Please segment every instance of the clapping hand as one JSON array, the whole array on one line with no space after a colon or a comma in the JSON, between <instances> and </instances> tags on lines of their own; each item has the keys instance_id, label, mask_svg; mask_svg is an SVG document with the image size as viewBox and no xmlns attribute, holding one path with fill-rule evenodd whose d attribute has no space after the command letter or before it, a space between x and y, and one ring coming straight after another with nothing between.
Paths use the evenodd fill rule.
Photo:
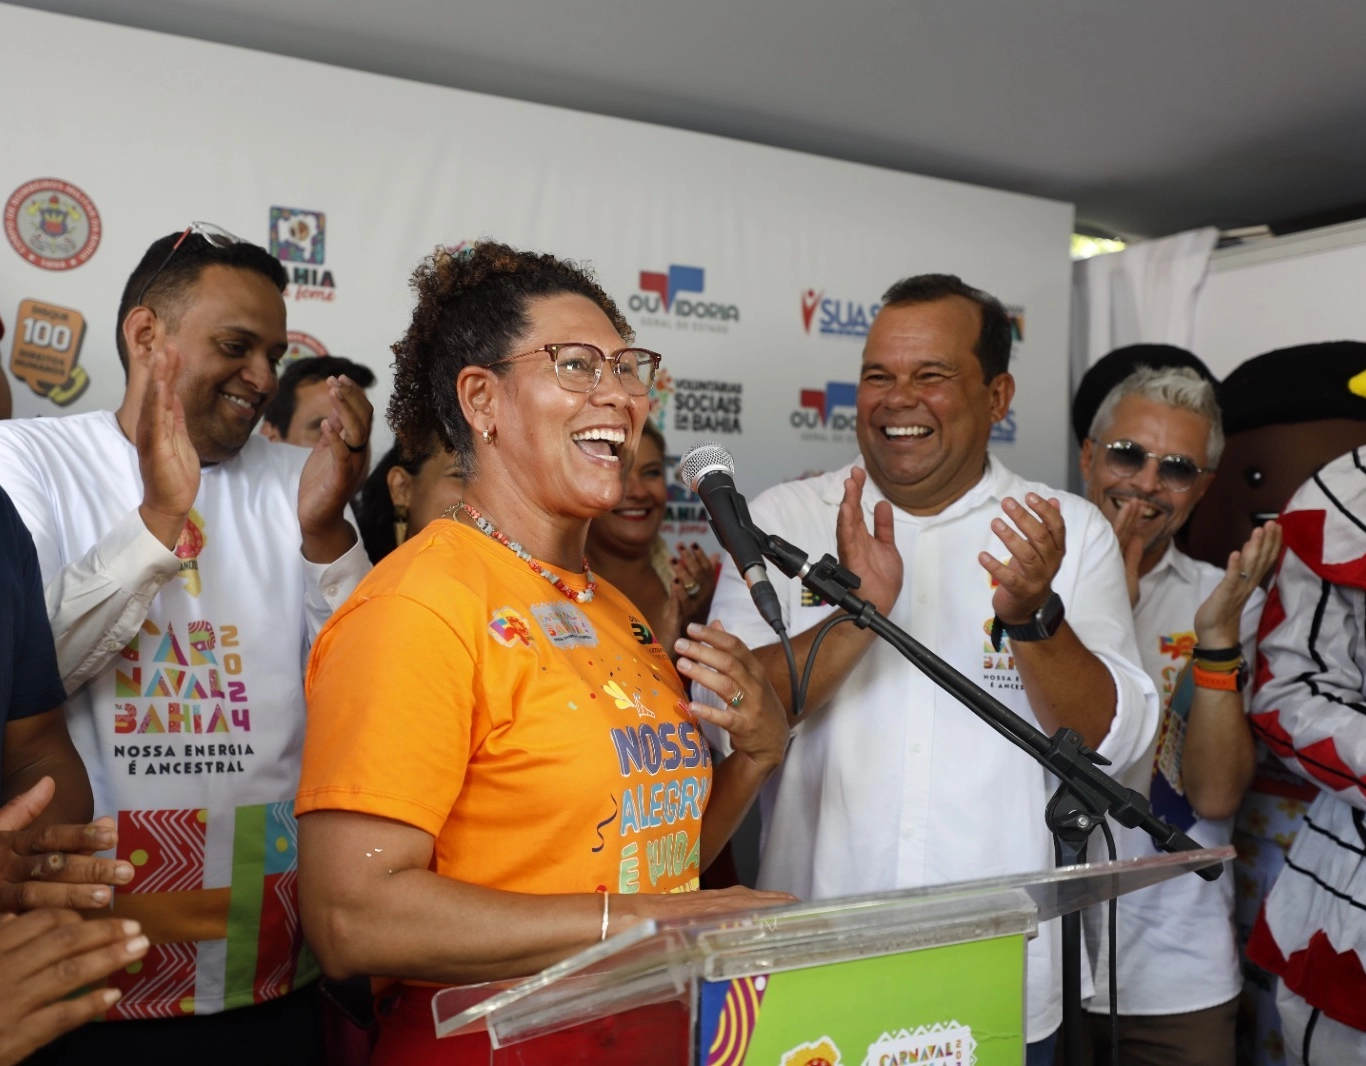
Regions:
<instances>
[{"instance_id":1,"label":"clapping hand","mask_svg":"<svg viewBox=\"0 0 1366 1066\"><path fill-rule=\"evenodd\" d=\"M863 468L854 466L844 484L844 495L838 510L836 529L839 563L861 577L860 596L873 604L881 614L889 615L901 591L904 571L903 561L895 543L892 505L887 500L879 501L874 507L872 533L868 530L861 503L867 474Z\"/></svg>"},{"instance_id":2,"label":"clapping hand","mask_svg":"<svg viewBox=\"0 0 1366 1066\"><path fill-rule=\"evenodd\" d=\"M1239 643L1242 611L1254 591L1279 557L1283 539L1282 529L1276 521L1270 521L1254 530L1242 549L1230 554L1224 577L1196 612L1194 622L1198 645L1207 648L1229 648Z\"/></svg>"},{"instance_id":3,"label":"clapping hand","mask_svg":"<svg viewBox=\"0 0 1366 1066\"><path fill-rule=\"evenodd\" d=\"M987 552L980 553L979 562L998 583L992 602L997 617L1007 625L1026 624L1049 597L1052 581L1059 569L1065 552L1065 526L1057 499L1046 500L1033 492L1026 495L1027 508L1008 496L1003 502L1003 509L1010 522L998 517L992 521L992 529L1010 553L1009 562L1003 563Z\"/></svg>"},{"instance_id":4,"label":"clapping hand","mask_svg":"<svg viewBox=\"0 0 1366 1066\"><path fill-rule=\"evenodd\" d=\"M1145 549L1145 543L1142 536L1133 531L1148 503L1137 497L1130 497L1123 502L1117 512L1110 516L1112 527L1120 546L1125 569L1126 583L1131 606L1137 606L1140 594L1140 568Z\"/></svg>"},{"instance_id":5,"label":"clapping hand","mask_svg":"<svg viewBox=\"0 0 1366 1066\"><path fill-rule=\"evenodd\" d=\"M174 549L196 497L200 481L200 458L188 434L184 410L173 386L182 363L176 348L169 346L152 354L151 379L145 392L138 420L135 440L143 489L143 498L139 511L148 530L169 549Z\"/></svg>"},{"instance_id":6,"label":"clapping hand","mask_svg":"<svg viewBox=\"0 0 1366 1066\"><path fill-rule=\"evenodd\" d=\"M675 575L663 610L661 631L656 635L672 659L676 660L675 642L691 623L705 623L716 587L717 556L709 556L696 545L689 546L680 544L678 557L671 561Z\"/></svg>"},{"instance_id":7,"label":"clapping hand","mask_svg":"<svg viewBox=\"0 0 1366 1066\"><path fill-rule=\"evenodd\" d=\"M326 379L333 411L320 425L321 435L302 471L299 488L298 515L304 546L305 557L315 562L332 562L355 543L355 533L344 518L345 507L362 483L368 470L369 446L373 409L362 388L344 375Z\"/></svg>"}]
</instances>

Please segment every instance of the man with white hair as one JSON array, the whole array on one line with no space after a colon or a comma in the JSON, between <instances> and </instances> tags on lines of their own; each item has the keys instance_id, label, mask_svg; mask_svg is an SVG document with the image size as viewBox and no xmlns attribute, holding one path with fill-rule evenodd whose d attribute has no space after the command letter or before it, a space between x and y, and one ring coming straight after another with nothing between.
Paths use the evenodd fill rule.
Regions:
<instances>
[{"instance_id":1,"label":"man with white hair","mask_svg":"<svg viewBox=\"0 0 1366 1066\"><path fill-rule=\"evenodd\" d=\"M1129 786L1150 795L1155 813L1209 848L1230 843L1233 816L1252 777L1256 753L1246 717L1245 692L1264 595L1257 586L1279 553L1282 534L1274 521L1255 531L1241 550L1232 553L1224 570L1190 559L1172 541L1206 490L1224 447L1220 414L1212 383L1189 365L1135 365L1101 400L1080 451L1086 497L1111 521L1122 549L1142 662L1157 689L1164 710L1153 749L1123 777ZM1233 888L1229 875L1211 883L1186 875L1119 899L1116 965L1121 1063L1232 1066L1240 975L1232 922ZM1110 963L1102 933L1091 1014L1097 1061L1107 1061ZM1153 842L1142 830L1114 826L1120 859L1156 854ZM1095 392L1082 383L1077 404ZM1115 367L1108 365L1099 372L1114 377Z\"/></svg>"}]
</instances>

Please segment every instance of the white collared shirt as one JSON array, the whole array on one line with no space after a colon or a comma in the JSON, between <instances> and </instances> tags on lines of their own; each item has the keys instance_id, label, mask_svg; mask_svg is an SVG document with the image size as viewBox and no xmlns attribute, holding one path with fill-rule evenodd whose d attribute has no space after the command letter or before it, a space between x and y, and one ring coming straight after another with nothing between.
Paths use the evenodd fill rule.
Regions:
<instances>
[{"instance_id":1,"label":"white collared shirt","mask_svg":"<svg viewBox=\"0 0 1366 1066\"><path fill-rule=\"evenodd\" d=\"M764 788L761 800L764 824L759 885L814 899L1050 869L1054 852L1042 811L1057 782L1030 757L1006 741L885 643L876 642L826 707L795 727L785 763ZM1036 726L1007 642L1000 654L990 649L992 579L976 558L984 550L1004 560L1009 554L989 526L1007 495L1021 501L1029 491L1060 500L1068 547L1054 583L1073 631L1110 671L1118 696L1114 720L1099 751L1122 770L1147 748L1157 725L1157 699L1151 682L1139 666L1122 563L1112 528L1089 502L1024 480L990 457L983 477L968 493L935 516L914 516L894 506L895 537L904 561L903 586L890 620ZM836 515L850 466L829 474L773 487L753 500L751 514L759 528L786 538L814 559L836 554ZM1046 924L1028 949L1028 1039L1041 1040L1061 1024L1061 996L1057 922ZM774 635L755 610L744 582L727 559L711 612L752 647L774 644ZM771 572L790 632L794 636L820 623L834 608L814 605L800 583ZM862 493L866 522L883 495L869 478Z\"/></svg>"},{"instance_id":2,"label":"white collared shirt","mask_svg":"<svg viewBox=\"0 0 1366 1066\"><path fill-rule=\"evenodd\" d=\"M1228 869L1213 883L1188 873L1119 898L1117 929L1119 1013L1125 1015L1166 1015L1202 1010L1228 1002L1243 988L1233 928L1233 873ZM1165 708L1195 645L1194 615L1225 575L1221 569L1193 559L1170 545L1155 567L1140 579L1140 598L1133 617L1142 663L1158 691L1160 706ZM1089 916L1088 929L1099 946L1095 975L1095 994L1087 1009L1108 1014L1108 954L1103 911ZM1192 812L1195 821L1183 830L1203 846L1216 847L1230 844L1234 819L1205 819ZM1120 860L1158 854L1148 833L1111 823ZM1244 607L1240 625L1243 654L1250 663L1256 658L1256 628L1266 596L1257 589ZM1144 795L1150 794L1157 744L1157 737L1121 780ZM1169 774L1177 773L1185 725L1172 723L1173 742L1163 744L1163 765ZM1093 844L1092 860L1104 857Z\"/></svg>"}]
</instances>

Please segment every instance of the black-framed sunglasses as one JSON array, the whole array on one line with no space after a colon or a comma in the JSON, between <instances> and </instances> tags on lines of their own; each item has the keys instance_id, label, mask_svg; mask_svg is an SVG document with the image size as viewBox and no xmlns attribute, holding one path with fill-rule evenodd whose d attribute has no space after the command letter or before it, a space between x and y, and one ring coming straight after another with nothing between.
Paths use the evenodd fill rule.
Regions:
<instances>
[{"instance_id":1,"label":"black-framed sunglasses","mask_svg":"<svg viewBox=\"0 0 1366 1066\"><path fill-rule=\"evenodd\" d=\"M1180 454L1160 454L1147 451L1143 446L1131 440L1121 439L1104 446L1107 468L1115 475L1124 478L1133 477L1144 468L1149 459L1158 460L1158 481L1161 486L1171 492L1182 493L1194 487L1201 474L1212 472L1214 468L1203 468L1191 457Z\"/></svg>"},{"instance_id":2,"label":"black-framed sunglasses","mask_svg":"<svg viewBox=\"0 0 1366 1066\"><path fill-rule=\"evenodd\" d=\"M176 252L191 234L197 234L204 238L208 243L217 248L226 248L242 242L242 239L213 223L194 221L186 228L166 256L145 282L139 292L135 306L141 306L147 291L155 280L164 269Z\"/></svg>"},{"instance_id":3,"label":"black-framed sunglasses","mask_svg":"<svg viewBox=\"0 0 1366 1066\"><path fill-rule=\"evenodd\" d=\"M600 382L604 365L610 362L614 373L627 393L634 395L645 395L653 385L662 358L660 354L643 348L627 347L608 354L595 345L584 342L567 342L545 345L537 349L496 360L491 366L546 352L554 367L559 385L570 392L591 393Z\"/></svg>"}]
</instances>

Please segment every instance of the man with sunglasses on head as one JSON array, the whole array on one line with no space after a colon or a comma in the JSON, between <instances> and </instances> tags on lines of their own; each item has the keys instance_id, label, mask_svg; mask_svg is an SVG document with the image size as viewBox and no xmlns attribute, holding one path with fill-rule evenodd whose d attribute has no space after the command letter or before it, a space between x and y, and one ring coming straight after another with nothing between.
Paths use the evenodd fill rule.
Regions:
<instances>
[{"instance_id":1,"label":"man with sunglasses on head","mask_svg":"<svg viewBox=\"0 0 1366 1066\"><path fill-rule=\"evenodd\" d=\"M0 478L34 537L67 700L69 730L90 774L96 813L117 819L117 858L132 865L132 880L114 887L113 912L140 922L152 945L145 957L109 979L123 993L104 1024L76 1030L41 1053L35 1062L109 1061L227 1063L254 1054L292 1063L321 1061L317 966L302 945L295 894L296 828L292 812L304 727L302 668L312 639L369 568L345 506L365 474L372 409L360 388L343 376L328 382L331 410L313 450L277 448L252 431L277 388L276 365L286 350L285 271L266 251L205 223L155 241L127 281L119 307L116 342L127 380L118 410L0 424Z\"/></svg>"},{"instance_id":2,"label":"man with sunglasses on head","mask_svg":"<svg viewBox=\"0 0 1366 1066\"><path fill-rule=\"evenodd\" d=\"M1087 426L1079 457L1086 495L1111 522L1121 546L1142 661L1159 693L1163 713L1154 747L1121 779L1150 798L1156 814L1209 848L1230 844L1234 814L1254 774L1254 744L1245 715L1245 695L1264 595L1257 586L1280 552L1281 531L1274 521L1257 530L1222 570L1184 555L1172 540L1208 487L1224 444L1216 392L1204 364L1182 349L1145 345L1114 351L1086 374L1074 405L1074 427ZM1186 1066L1232 1066L1238 999L1242 984L1232 923L1234 890L1230 875L1212 883L1188 875L1119 898L1116 963L1121 1066L1162 1063ZM1109 961L1103 912L1091 928L1100 947L1090 1017L1098 1062L1109 1060ZM1120 859L1158 854L1148 834L1114 824Z\"/></svg>"}]
</instances>

